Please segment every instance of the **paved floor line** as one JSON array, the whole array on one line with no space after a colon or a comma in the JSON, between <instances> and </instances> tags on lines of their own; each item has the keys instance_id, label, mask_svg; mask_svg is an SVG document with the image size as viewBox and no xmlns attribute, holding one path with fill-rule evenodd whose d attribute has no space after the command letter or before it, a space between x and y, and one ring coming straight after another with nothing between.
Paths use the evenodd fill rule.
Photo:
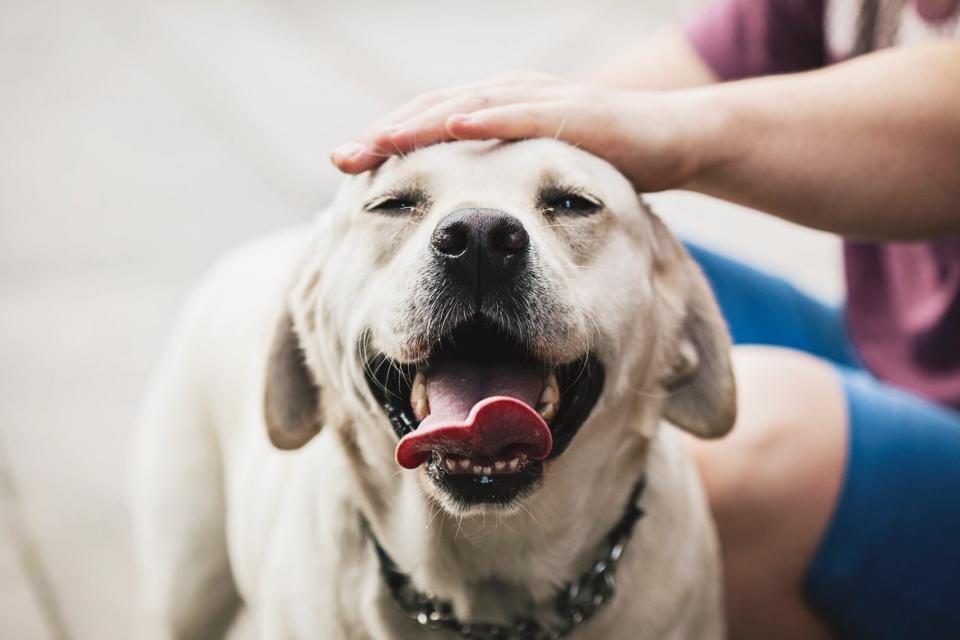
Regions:
<instances>
[{"instance_id":1,"label":"paved floor line","mask_svg":"<svg viewBox=\"0 0 960 640\"><path fill-rule=\"evenodd\" d=\"M35 599L42 615L43 621L50 638L54 640L73 640L67 627L60 603L39 550L29 529L19 493L16 488L7 461L7 454L2 438L0 438L0 502L3 506L4 528L9 533L14 552L27 577L29 591Z\"/></svg>"}]
</instances>

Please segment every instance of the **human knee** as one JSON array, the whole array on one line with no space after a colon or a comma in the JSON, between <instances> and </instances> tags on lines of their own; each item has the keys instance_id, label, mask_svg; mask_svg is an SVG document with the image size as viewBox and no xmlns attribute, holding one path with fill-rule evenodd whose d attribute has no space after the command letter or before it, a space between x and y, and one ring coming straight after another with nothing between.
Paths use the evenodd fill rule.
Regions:
<instances>
[{"instance_id":1,"label":"human knee","mask_svg":"<svg viewBox=\"0 0 960 640\"><path fill-rule=\"evenodd\" d=\"M776 519L785 505L803 499L812 491L822 493L831 491L844 451L845 406L838 379L831 365L810 355L788 349L750 346L735 348L733 359L738 389L738 421L728 438L714 442L696 442L692 445L713 509L720 520L727 514L734 518L749 513L748 524L756 522L766 510Z\"/></svg>"}]
</instances>

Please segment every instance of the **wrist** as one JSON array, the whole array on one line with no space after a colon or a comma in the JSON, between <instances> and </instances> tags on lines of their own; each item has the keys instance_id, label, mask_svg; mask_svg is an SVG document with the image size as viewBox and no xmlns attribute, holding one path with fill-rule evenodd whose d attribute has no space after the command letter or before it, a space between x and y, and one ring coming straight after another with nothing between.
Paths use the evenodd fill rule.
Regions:
<instances>
[{"instance_id":1,"label":"wrist","mask_svg":"<svg viewBox=\"0 0 960 640\"><path fill-rule=\"evenodd\" d=\"M758 124L758 120L746 114L731 85L722 84L675 92L673 97L677 103L676 111L682 123L681 139L689 157L690 169L686 179L677 188L715 194L723 191L724 176L729 175L731 168L748 156L752 145L757 141L759 131L757 127L750 127L751 123Z\"/></svg>"}]
</instances>

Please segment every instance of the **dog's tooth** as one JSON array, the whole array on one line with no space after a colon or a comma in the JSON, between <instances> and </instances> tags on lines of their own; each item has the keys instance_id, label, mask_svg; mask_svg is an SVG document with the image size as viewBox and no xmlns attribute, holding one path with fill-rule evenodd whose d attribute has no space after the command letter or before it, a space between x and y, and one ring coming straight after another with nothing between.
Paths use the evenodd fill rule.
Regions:
<instances>
[{"instance_id":1,"label":"dog's tooth","mask_svg":"<svg viewBox=\"0 0 960 640\"><path fill-rule=\"evenodd\" d=\"M457 465L456 461L453 460L449 458L445 458L445 465L451 472L456 470Z\"/></svg>"},{"instance_id":2,"label":"dog's tooth","mask_svg":"<svg viewBox=\"0 0 960 640\"><path fill-rule=\"evenodd\" d=\"M474 465L473 468L473 473L476 475L480 475L482 472L482 467L479 465Z\"/></svg>"},{"instance_id":3,"label":"dog's tooth","mask_svg":"<svg viewBox=\"0 0 960 640\"><path fill-rule=\"evenodd\" d=\"M516 471L520 462L519 458L515 457L507 462L508 471L512 472Z\"/></svg>"},{"instance_id":4,"label":"dog's tooth","mask_svg":"<svg viewBox=\"0 0 960 640\"><path fill-rule=\"evenodd\" d=\"M502 460L498 460L494 462L494 468L498 471L503 471L506 466L507 462Z\"/></svg>"},{"instance_id":5,"label":"dog's tooth","mask_svg":"<svg viewBox=\"0 0 960 640\"><path fill-rule=\"evenodd\" d=\"M492 474L492 467L488 466L485 466L482 468L483 474L488 475Z\"/></svg>"},{"instance_id":6,"label":"dog's tooth","mask_svg":"<svg viewBox=\"0 0 960 640\"><path fill-rule=\"evenodd\" d=\"M467 458L462 458L459 462L460 467L465 470L469 468L470 466L470 460Z\"/></svg>"},{"instance_id":7,"label":"dog's tooth","mask_svg":"<svg viewBox=\"0 0 960 640\"><path fill-rule=\"evenodd\" d=\"M418 420L423 420L429 413L429 407L427 399L426 381L425 377L422 373L418 372L415 377L412 384L410 396L410 402L413 409L414 413Z\"/></svg>"},{"instance_id":8,"label":"dog's tooth","mask_svg":"<svg viewBox=\"0 0 960 640\"><path fill-rule=\"evenodd\" d=\"M416 401L415 403L412 403L413 410L415 415L418 420L424 420L429 414L429 406L427 401L425 398Z\"/></svg>"},{"instance_id":9,"label":"dog's tooth","mask_svg":"<svg viewBox=\"0 0 960 640\"><path fill-rule=\"evenodd\" d=\"M556 404L551 402L546 403L538 405L538 412L542 418L546 421L551 420L556 414Z\"/></svg>"},{"instance_id":10,"label":"dog's tooth","mask_svg":"<svg viewBox=\"0 0 960 640\"><path fill-rule=\"evenodd\" d=\"M419 398L426 398L426 379L423 373L418 372L415 376L411 386L411 401L414 401Z\"/></svg>"},{"instance_id":11,"label":"dog's tooth","mask_svg":"<svg viewBox=\"0 0 960 640\"><path fill-rule=\"evenodd\" d=\"M538 403L541 404L551 404L558 405L560 398L559 384L557 379L555 373L551 372L545 381Z\"/></svg>"}]
</instances>

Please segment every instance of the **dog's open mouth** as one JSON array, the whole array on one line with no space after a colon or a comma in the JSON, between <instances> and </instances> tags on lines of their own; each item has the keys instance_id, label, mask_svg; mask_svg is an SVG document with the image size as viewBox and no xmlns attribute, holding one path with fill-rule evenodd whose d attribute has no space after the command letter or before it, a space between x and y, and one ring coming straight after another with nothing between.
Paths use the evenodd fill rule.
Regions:
<instances>
[{"instance_id":1,"label":"dog's open mouth","mask_svg":"<svg viewBox=\"0 0 960 640\"><path fill-rule=\"evenodd\" d=\"M381 356L368 363L368 384L389 418L400 440L395 451L398 464L411 470L425 464L432 481L468 505L481 502L506 503L534 487L542 472L542 461L562 454L594 407L603 387L603 368L592 353L560 366L550 366L533 357L519 340L482 320L464 323L433 347L427 360L404 366Z\"/></svg>"}]
</instances>

